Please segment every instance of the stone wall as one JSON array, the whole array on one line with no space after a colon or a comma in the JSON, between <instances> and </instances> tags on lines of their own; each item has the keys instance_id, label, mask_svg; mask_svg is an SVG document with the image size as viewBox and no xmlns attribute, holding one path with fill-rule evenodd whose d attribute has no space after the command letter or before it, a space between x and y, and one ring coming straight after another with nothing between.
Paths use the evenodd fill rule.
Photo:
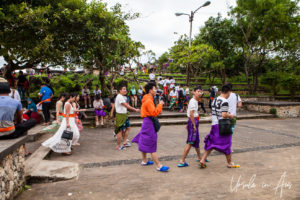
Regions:
<instances>
[{"instance_id":1,"label":"stone wall","mask_svg":"<svg viewBox=\"0 0 300 200\"><path fill-rule=\"evenodd\" d=\"M15 195L19 194L18 193L22 188L25 184L25 156L24 145L22 145L17 148L10 154L9 154L4 158L0 161L0 200L4 200L13 199Z\"/></svg>"},{"instance_id":2,"label":"stone wall","mask_svg":"<svg viewBox=\"0 0 300 200\"><path fill-rule=\"evenodd\" d=\"M259 112L266 113L270 113L270 109L273 108L275 108L277 112L277 116L283 118L287 118L300 117L300 105L272 105L256 104L248 102L249 103L244 103L243 106L246 110Z\"/></svg>"}]
</instances>

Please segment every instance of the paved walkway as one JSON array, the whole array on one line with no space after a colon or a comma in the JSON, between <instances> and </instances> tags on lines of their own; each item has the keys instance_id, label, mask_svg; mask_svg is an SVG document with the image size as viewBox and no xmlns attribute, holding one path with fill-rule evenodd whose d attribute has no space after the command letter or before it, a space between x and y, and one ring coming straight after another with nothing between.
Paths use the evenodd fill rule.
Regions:
<instances>
[{"instance_id":1,"label":"paved walkway","mask_svg":"<svg viewBox=\"0 0 300 200\"><path fill-rule=\"evenodd\" d=\"M171 171L163 174L155 171L154 166L144 167L139 166L140 155L135 144L124 151L115 151L115 141L112 136L112 129L85 129L81 136L81 146L74 149L72 156L64 157L57 154L52 154L49 160L73 161L81 164L82 169L78 180L73 180L53 183L37 184L32 185L32 189L22 193L18 199L125 199L280 199L280 193L282 188L282 199L300 199L300 153L300 119L250 120L238 121L238 125L233 136L233 160L241 165L241 169L226 169L225 156L214 152L210 158L208 169L200 170L195 161L195 152L191 151L190 156L187 160L191 166L183 169L176 167L183 150L186 138L186 131L184 126L164 126L159 133L158 153L163 163L171 167ZM201 147L203 150L203 139L210 129L210 124L200 124ZM138 132L140 128L132 128L130 138L134 137ZM284 185L276 190L277 183L284 178ZM239 176L241 185L236 187ZM250 186L245 185L250 182ZM234 182L231 184L232 177Z\"/></svg>"}]
</instances>

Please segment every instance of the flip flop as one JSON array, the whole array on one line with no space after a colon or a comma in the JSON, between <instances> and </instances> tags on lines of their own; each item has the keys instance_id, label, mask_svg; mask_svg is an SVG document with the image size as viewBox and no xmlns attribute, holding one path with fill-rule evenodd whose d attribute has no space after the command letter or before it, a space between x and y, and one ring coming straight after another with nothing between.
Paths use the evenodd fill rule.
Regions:
<instances>
[{"instance_id":1,"label":"flip flop","mask_svg":"<svg viewBox=\"0 0 300 200\"><path fill-rule=\"evenodd\" d=\"M227 165L227 168L240 168L240 165L232 163L232 165L231 166Z\"/></svg>"},{"instance_id":2,"label":"flip flop","mask_svg":"<svg viewBox=\"0 0 300 200\"><path fill-rule=\"evenodd\" d=\"M167 172L169 169L169 167L167 166L162 166L161 168L157 168L157 171L163 172Z\"/></svg>"},{"instance_id":3,"label":"flip flop","mask_svg":"<svg viewBox=\"0 0 300 200\"><path fill-rule=\"evenodd\" d=\"M204 161L209 162L211 162L207 159ZM196 162L200 162L200 160L196 160Z\"/></svg>"},{"instance_id":4,"label":"flip flop","mask_svg":"<svg viewBox=\"0 0 300 200\"><path fill-rule=\"evenodd\" d=\"M147 161L147 163L141 162L142 167L143 166L152 165L155 163L152 161Z\"/></svg>"},{"instance_id":5,"label":"flip flop","mask_svg":"<svg viewBox=\"0 0 300 200\"><path fill-rule=\"evenodd\" d=\"M200 162L199 166L201 170L202 169L207 168L207 165L203 163Z\"/></svg>"},{"instance_id":6,"label":"flip flop","mask_svg":"<svg viewBox=\"0 0 300 200\"><path fill-rule=\"evenodd\" d=\"M188 167L190 165L188 163L184 162L183 164L181 163L180 163L176 166L181 167Z\"/></svg>"}]
</instances>

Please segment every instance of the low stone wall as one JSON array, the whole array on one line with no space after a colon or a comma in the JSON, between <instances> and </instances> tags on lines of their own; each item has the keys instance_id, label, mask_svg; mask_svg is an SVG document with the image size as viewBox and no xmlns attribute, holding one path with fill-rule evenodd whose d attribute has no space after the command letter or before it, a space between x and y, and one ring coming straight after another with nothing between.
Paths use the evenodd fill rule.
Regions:
<instances>
[{"instance_id":1,"label":"low stone wall","mask_svg":"<svg viewBox=\"0 0 300 200\"><path fill-rule=\"evenodd\" d=\"M26 140L26 137L13 140L0 140L0 200L7 200L12 199L18 194L25 184L25 155L24 144Z\"/></svg>"},{"instance_id":2,"label":"low stone wall","mask_svg":"<svg viewBox=\"0 0 300 200\"><path fill-rule=\"evenodd\" d=\"M270 113L271 108L276 109L277 113L276 114L277 116L283 118L287 118L300 117L300 102L245 102L244 101L243 106L246 110L259 112L266 113Z\"/></svg>"}]
</instances>

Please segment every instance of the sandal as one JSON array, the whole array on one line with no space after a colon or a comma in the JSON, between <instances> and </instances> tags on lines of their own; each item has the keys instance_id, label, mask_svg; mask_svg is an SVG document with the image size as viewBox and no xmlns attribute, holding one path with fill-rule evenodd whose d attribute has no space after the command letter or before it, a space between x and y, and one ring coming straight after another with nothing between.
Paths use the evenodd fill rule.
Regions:
<instances>
[{"instance_id":1,"label":"sandal","mask_svg":"<svg viewBox=\"0 0 300 200\"><path fill-rule=\"evenodd\" d=\"M190 165L188 163L184 162L185 163L180 163L176 166L181 167L188 167Z\"/></svg>"},{"instance_id":2,"label":"sandal","mask_svg":"<svg viewBox=\"0 0 300 200\"><path fill-rule=\"evenodd\" d=\"M207 158L205 161L206 162L210 162ZM200 160L196 160L196 162L200 162Z\"/></svg>"},{"instance_id":3,"label":"sandal","mask_svg":"<svg viewBox=\"0 0 300 200\"><path fill-rule=\"evenodd\" d=\"M153 165L155 163L152 161L147 161L146 163L142 162L141 163L142 166Z\"/></svg>"},{"instance_id":4,"label":"sandal","mask_svg":"<svg viewBox=\"0 0 300 200\"><path fill-rule=\"evenodd\" d=\"M69 156L73 154L71 152L67 152L65 153L61 153L62 156Z\"/></svg>"},{"instance_id":5,"label":"sandal","mask_svg":"<svg viewBox=\"0 0 300 200\"><path fill-rule=\"evenodd\" d=\"M227 165L227 168L240 168L240 165L232 163L231 165Z\"/></svg>"},{"instance_id":6,"label":"sandal","mask_svg":"<svg viewBox=\"0 0 300 200\"><path fill-rule=\"evenodd\" d=\"M207 165L204 163L200 162L199 166L201 170L202 169L207 168Z\"/></svg>"}]
</instances>

